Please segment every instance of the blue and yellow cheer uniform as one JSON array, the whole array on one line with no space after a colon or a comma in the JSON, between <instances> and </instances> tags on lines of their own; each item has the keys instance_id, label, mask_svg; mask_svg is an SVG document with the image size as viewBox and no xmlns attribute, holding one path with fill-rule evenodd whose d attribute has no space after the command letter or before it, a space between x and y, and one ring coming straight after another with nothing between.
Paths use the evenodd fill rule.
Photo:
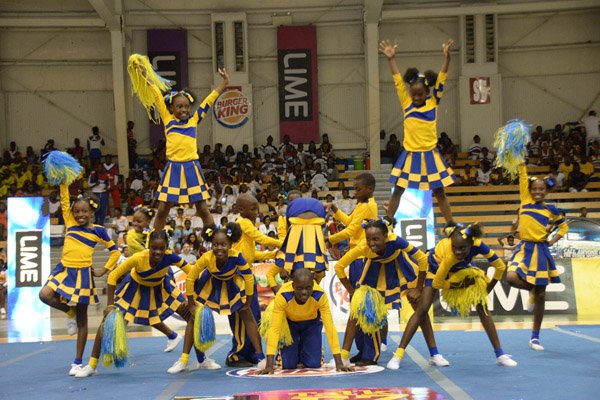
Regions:
<instances>
[{"instance_id":1,"label":"blue and yellow cheer uniform","mask_svg":"<svg viewBox=\"0 0 600 400\"><path fill-rule=\"evenodd\" d=\"M299 363L308 368L321 368L322 354L322 330L325 326L325 332L332 354L340 354L340 348L337 331L334 325L328 299L324 291L317 283L313 283L313 292L305 304L298 304L294 298L293 282L286 282L273 300L275 304L267 338L266 355L276 355L281 326L286 317L294 343L280 349L283 369L295 369Z\"/></svg>"},{"instance_id":2,"label":"blue and yellow cheer uniform","mask_svg":"<svg viewBox=\"0 0 600 400\"><path fill-rule=\"evenodd\" d=\"M367 202L359 202L349 216L339 209L334 213L333 217L343 223L347 227L341 231L329 237L329 241L333 244L335 244L348 239L350 248L357 246L361 241L365 239L365 233L362 224L364 220L377 219L377 205L374 198L370 197Z\"/></svg>"},{"instance_id":3,"label":"blue and yellow cheer uniform","mask_svg":"<svg viewBox=\"0 0 600 400\"><path fill-rule=\"evenodd\" d=\"M203 101L191 117L186 120L178 120L170 112L165 105L163 97L158 88L151 86L153 93L155 106L165 127L167 163L157 190L157 197L158 201L183 204L196 202L209 199L208 185L205 179L198 159L197 148L197 127L219 95L214 89Z\"/></svg>"},{"instance_id":4,"label":"blue and yellow cheer uniform","mask_svg":"<svg viewBox=\"0 0 600 400\"><path fill-rule=\"evenodd\" d=\"M109 274L107 284L116 285L118 280L121 276L126 275L115 291L114 305L121 310L126 321L142 325L154 325L163 321L174 313L185 300L183 296L169 271L172 264L183 270L186 274L190 272L190 267L183 259L167 250L163 259L155 268L150 265L150 250L144 250L131 256Z\"/></svg>"},{"instance_id":5,"label":"blue and yellow cheer uniform","mask_svg":"<svg viewBox=\"0 0 600 400\"><path fill-rule=\"evenodd\" d=\"M521 240L514 251L509 267L509 271L515 271L524 280L533 285L546 285L560 282L559 274L546 242L548 235L547 227L551 225L558 225L559 229L558 234L564 236L568 231L568 225L556 206L544 203L535 203L529 189L529 180L526 168L523 164L519 169L520 208L519 213L519 231Z\"/></svg>"},{"instance_id":6,"label":"blue and yellow cheer uniform","mask_svg":"<svg viewBox=\"0 0 600 400\"><path fill-rule=\"evenodd\" d=\"M254 295L254 277L250 267L239 251L230 249L227 260L221 270L217 267L215 254L211 251L202 255L192 268L186 279L186 292L188 296L195 296L200 303L204 304L221 315L231 315L240 309L246 303L246 296Z\"/></svg>"},{"instance_id":7,"label":"blue and yellow cheer uniform","mask_svg":"<svg viewBox=\"0 0 600 400\"><path fill-rule=\"evenodd\" d=\"M78 225L71 210L68 185L60 185L60 195L61 207L66 229L65 241L61 260L51 272L46 284L68 302L72 302L80 304L94 304L99 302L93 278L92 259L94 249L97 243L102 243L111 252L105 268L109 270L113 269L120 255L115 243L110 238L105 228L99 225L95 225L91 228Z\"/></svg>"},{"instance_id":8,"label":"blue and yellow cheer uniform","mask_svg":"<svg viewBox=\"0 0 600 400\"><path fill-rule=\"evenodd\" d=\"M404 149L395 164L391 172L390 183L403 188L410 188L424 190L431 190L451 185L456 179L452 170L446 164L436 147L437 143L437 111L443 92L447 73L440 72L431 94L427 96L425 103L420 108L414 105L401 75L397 73L393 75L395 86L404 114L404 139L403 143Z\"/></svg>"},{"instance_id":9,"label":"blue and yellow cheer uniform","mask_svg":"<svg viewBox=\"0 0 600 400\"><path fill-rule=\"evenodd\" d=\"M450 277L455 273L462 269L469 268L478 268L472 265L472 259L479 255L487 259L495 269L493 278L497 280L501 280L506 267L503 261L495 254L493 250L480 239L474 238L470 252L463 261L457 259L452 250L451 238L444 238L437 244L435 248L430 250L428 258L429 264L425 285L434 287L436 289L446 289L450 288Z\"/></svg>"}]
</instances>

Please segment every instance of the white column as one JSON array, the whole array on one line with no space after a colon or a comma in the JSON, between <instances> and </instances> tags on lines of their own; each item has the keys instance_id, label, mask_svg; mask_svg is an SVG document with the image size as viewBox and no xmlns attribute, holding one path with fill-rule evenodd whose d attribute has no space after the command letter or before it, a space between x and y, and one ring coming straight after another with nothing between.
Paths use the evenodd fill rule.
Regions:
<instances>
[{"instance_id":1,"label":"white column","mask_svg":"<svg viewBox=\"0 0 600 400\"><path fill-rule=\"evenodd\" d=\"M370 168L373 170L379 170L381 166L380 159L380 95L379 91L380 85L379 62L378 53L378 42L379 38L378 31L378 23L374 22L367 22L365 25L364 35L365 39L365 68L366 82L367 128L368 148L370 155Z\"/></svg>"},{"instance_id":2,"label":"white column","mask_svg":"<svg viewBox=\"0 0 600 400\"><path fill-rule=\"evenodd\" d=\"M126 128L127 118L126 114L125 87L125 74L124 45L122 30L114 28L110 30L111 37L112 57L113 85L113 89L115 116L115 126L118 162L119 170L123 175L127 175L129 168Z\"/></svg>"}]
</instances>

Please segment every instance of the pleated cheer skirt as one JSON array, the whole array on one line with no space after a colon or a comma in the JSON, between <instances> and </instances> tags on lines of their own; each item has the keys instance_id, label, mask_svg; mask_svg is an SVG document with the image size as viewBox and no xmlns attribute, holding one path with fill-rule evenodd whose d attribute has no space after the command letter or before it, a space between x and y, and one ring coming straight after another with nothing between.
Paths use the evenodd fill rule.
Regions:
<instances>
[{"instance_id":1,"label":"pleated cheer skirt","mask_svg":"<svg viewBox=\"0 0 600 400\"><path fill-rule=\"evenodd\" d=\"M49 276L46 285L60 295L67 302L71 302L79 304L95 304L99 302L93 276L91 267L76 268L72 267L65 267L62 263L58 263Z\"/></svg>"},{"instance_id":2,"label":"pleated cheer skirt","mask_svg":"<svg viewBox=\"0 0 600 400\"><path fill-rule=\"evenodd\" d=\"M560 283L559 273L557 269L554 261L550 253L548 246L545 242L537 242L522 241L517 245L507 271L514 271L524 280L531 284L541 286L545 286L551 283Z\"/></svg>"},{"instance_id":3,"label":"pleated cheer skirt","mask_svg":"<svg viewBox=\"0 0 600 400\"><path fill-rule=\"evenodd\" d=\"M156 193L156 197L159 201L164 202L184 204L196 202L209 199L210 197L208 185L205 180L200 164L198 160L192 160L184 162L167 161L162 178Z\"/></svg>"},{"instance_id":4,"label":"pleated cheer skirt","mask_svg":"<svg viewBox=\"0 0 600 400\"><path fill-rule=\"evenodd\" d=\"M236 273L230 279L224 280L219 279L213 276L209 271L205 269L200 274L194 285L195 293L197 293L197 300L201 303L213 310L222 315L229 315L233 314L241 308L246 303L245 281L240 273Z\"/></svg>"},{"instance_id":5,"label":"pleated cheer skirt","mask_svg":"<svg viewBox=\"0 0 600 400\"><path fill-rule=\"evenodd\" d=\"M367 258L363 259L358 259L352 262L349 266L349 272L348 276L350 282L353 287L358 288L362 276L362 281L361 285L369 286L377 290L383 296L386 305L388 309L401 309L401 292L407 288L405 282L401 283L395 266L392 262L384 265L376 262L371 262L369 267ZM368 265L368 270L365 271Z\"/></svg>"},{"instance_id":6,"label":"pleated cheer skirt","mask_svg":"<svg viewBox=\"0 0 600 400\"><path fill-rule=\"evenodd\" d=\"M288 232L280 250L277 254L275 263L278 267L283 268L289 273L297 269L304 268L309 269L316 273L326 271L328 267L327 251L323 235L323 225L326 221L322 218L302 219L293 216L290 220L290 226Z\"/></svg>"},{"instance_id":7,"label":"pleated cheer skirt","mask_svg":"<svg viewBox=\"0 0 600 400\"><path fill-rule=\"evenodd\" d=\"M185 303L185 298L178 288L173 279L172 275L167 274L162 282L156 286L149 286L143 285L134 280L128 272L116 291L114 304L121 310L126 321L142 325L152 325L157 324L163 321L174 313L182 303Z\"/></svg>"},{"instance_id":8,"label":"pleated cheer skirt","mask_svg":"<svg viewBox=\"0 0 600 400\"><path fill-rule=\"evenodd\" d=\"M404 150L398 158L391 172L390 181L391 184L399 187L423 190L431 190L445 187L450 185L456 181L453 170L447 165L437 149L423 152L412 152Z\"/></svg>"}]
</instances>

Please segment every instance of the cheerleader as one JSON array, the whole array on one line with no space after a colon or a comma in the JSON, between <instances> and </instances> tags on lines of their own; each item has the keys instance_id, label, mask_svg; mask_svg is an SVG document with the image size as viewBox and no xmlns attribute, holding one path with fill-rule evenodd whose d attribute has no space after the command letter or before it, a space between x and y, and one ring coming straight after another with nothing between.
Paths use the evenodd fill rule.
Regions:
<instances>
[{"instance_id":1,"label":"cheerleader","mask_svg":"<svg viewBox=\"0 0 600 400\"><path fill-rule=\"evenodd\" d=\"M507 275L507 281L511 286L530 291L530 309L533 305L533 328L529 345L532 350L545 350L539 340L539 333L544 314L546 286L551 283L560 283L559 275L554 261L549 251L549 247L553 245L568 232L568 225L556 206L547 204L544 201L548 191L554 184L550 178L540 179L528 176L525 164L521 164L518 169L519 177L520 201L518 228L521 240L514 251ZM558 226L559 230L552 239L548 240L549 233L548 226Z\"/></svg>"},{"instance_id":2,"label":"cheerleader","mask_svg":"<svg viewBox=\"0 0 600 400\"><path fill-rule=\"evenodd\" d=\"M311 198L292 197L292 201L289 204L284 224L288 228L282 245L275 260L275 265L271 267L267 273L268 283L276 295L277 291L277 284L275 278L277 274L288 276L298 269L306 268L314 272L315 279L318 284L324 277L328 264L326 253L327 251L323 235L323 227L325 223L326 212L324 207L317 199Z\"/></svg>"},{"instance_id":3,"label":"cheerleader","mask_svg":"<svg viewBox=\"0 0 600 400\"><path fill-rule=\"evenodd\" d=\"M402 78L395 60L396 44L392 45L389 41L385 40L380 43L379 49L387 58L393 77L396 89L404 114L404 149L392 169L390 181L395 187L387 211L388 216L393 217L399 205L402 194L406 188L410 188L422 190L432 190L437 199L443 215L447 223L452 222L452 215L449 203L445 194L444 187L453 184L456 179L452 170L447 165L436 147L437 143L437 112L440 100L443 94L446 77L450 61L450 48L454 42L450 38L442 47L445 58L443 66L437 75L432 71L427 71L423 75L415 68L409 68Z\"/></svg>"},{"instance_id":4,"label":"cheerleader","mask_svg":"<svg viewBox=\"0 0 600 400\"><path fill-rule=\"evenodd\" d=\"M267 356L265 368L256 372L257 375L270 374L274 372L274 362L284 324L288 324L291 338L291 343L280 348L281 361L283 369L296 369L300 365L304 368L320 368L322 363L322 331L325 327L326 336L334 358L336 371L353 372L353 367L344 366L340 353L340 349L337 331L334 325L327 296L324 291L315 281L314 273L307 269L299 269L294 272L292 282L285 283L273 301L274 305L267 335Z\"/></svg>"},{"instance_id":5,"label":"cheerleader","mask_svg":"<svg viewBox=\"0 0 600 400\"><path fill-rule=\"evenodd\" d=\"M182 355L167 372L173 374L181 372L186 370L193 341L194 318L196 310L196 301L222 315L239 315L246 328L246 332L249 337L259 361L265 358L263 352L257 325L250 307L252 300L255 295L254 278L250 266L239 251L232 248L233 244L239 241L243 232L237 223L228 223L226 228L206 228L203 234L204 239L212 243L211 250L202 255L187 275L186 284L186 292L188 299L188 308L192 319L188 323L185 336L184 347Z\"/></svg>"},{"instance_id":6,"label":"cheerleader","mask_svg":"<svg viewBox=\"0 0 600 400\"><path fill-rule=\"evenodd\" d=\"M406 348L417 329L421 319L426 317L438 289L443 289L442 296L451 307L457 309L462 316L467 316L474 305L481 322L495 352L497 365L511 367L517 366L517 362L512 359L510 355L505 354L501 346L492 317L487 307L487 295L501 278L505 269L505 264L481 239L482 232L478 223L465 227L459 224L445 229L449 237L441 240L429 254L429 266L422 295L418 306L413 315L409 320L398 348L386 367L390 369L398 369ZM482 270L472 265L472 259L478 255L485 257L495 269L493 279L489 279Z\"/></svg>"},{"instance_id":7,"label":"cheerleader","mask_svg":"<svg viewBox=\"0 0 600 400\"><path fill-rule=\"evenodd\" d=\"M215 223L205 201L210 198L209 189L200 166L196 140L197 132L197 127L219 95L227 86L229 82L229 77L225 69L219 69L218 73L222 78L221 84L206 97L196 110L190 109L195 97L186 90L172 91L163 97L161 91L168 88L164 80L153 71L147 58L137 55L132 55L129 60L128 70L134 89L150 115L156 109L165 128L167 162L159 185L157 189L157 198L159 202L156 218L154 224L154 229L158 231L163 229L170 209L173 204L181 204L196 203L196 209L203 221L204 227Z\"/></svg>"},{"instance_id":8,"label":"cheerleader","mask_svg":"<svg viewBox=\"0 0 600 400\"><path fill-rule=\"evenodd\" d=\"M108 271L114 268L120 255L118 248L110 238L105 228L92 223L95 211L99 206L97 199L80 196L70 206L69 185L60 184L60 198L62 213L65 222L66 234L61 260L52 271L45 285L39 293L40 300L51 307L67 313L67 331L70 336L77 333L76 350L76 356L70 368L69 375L73 376L82 369L82 360L88 333L87 309L89 304L98 304L98 297L93 278L102 276ZM92 257L96 243L101 243L110 251L110 255L102 271L95 271L92 267ZM68 306L69 301L76 306Z\"/></svg>"},{"instance_id":9,"label":"cheerleader","mask_svg":"<svg viewBox=\"0 0 600 400\"><path fill-rule=\"evenodd\" d=\"M149 249L136 253L109 274L107 282L107 306L104 312L106 316L114 307L120 310L126 323L135 323L141 325L152 326L161 331L159 324L171 315L176 312L185 320L190 320L184 296L179 290L169 271L170 265L174 265L186 272L190 272L190 266L178 256L167 250L168 242L168 235L163 231L154 231L149 235ZM83 378L95 375L101 348L103 331L101 325L97 332L91 357L88 364L77 372L75 377ZM198 363L194 368L209 369L221 368L213 360L206 358L203 353L197 351ZM124 276L120 284L116 287L118 279Z\"/></svg>"},{"instance_id":10,"label":"cheerleader","mask_svg":"<svg viewBox=\"0 0 600 400\"><path fill-rule=\"evenodd\" d=\"M391 232L392 221L385 219L372 220L363 225L366 239L346 253L335 265L335 273L352 297L357 288L363 285L376 289L381 296L386 309L400 310L402 291L407 290L407 296L412 306L417 303L420 295L418 288L422 286L417 284L414 288L408 290L408 283L419 280L422 284L427 266L427 258L425 254L404 239ZM349 353L355 334L359 354L356 358L357 364L376 364L380 354L381 338L381 332L376 332L371 335L356 329L358 322L354 319L350 319L347 327L342 350L342 358L348 361ZM426 317L421 324L428 346L435 353L431 356L439 363L447 362L437 351L431 321ZM348 279L344 270L348 265L350 269ZM417 267L412 260L416 259Z\"/></svg>"},{"instance_id":11,"label":"cheerleader","mask_svg":"<svg viewBox=\"0 0 600 400\"><path fill-rule=\"evenodd\" d=\"M137 207L133 215L132 222L132 227L127 234L127 243L130 256L147 249L148 239L151 231L150 226L151 221L155 213L153 209L145 207ZM163 352L170 352L174 350L183 339L183 337L173 330L163 322L161 322L152 326L167 336L167 344Z\"/></svg>"}]
</instances>

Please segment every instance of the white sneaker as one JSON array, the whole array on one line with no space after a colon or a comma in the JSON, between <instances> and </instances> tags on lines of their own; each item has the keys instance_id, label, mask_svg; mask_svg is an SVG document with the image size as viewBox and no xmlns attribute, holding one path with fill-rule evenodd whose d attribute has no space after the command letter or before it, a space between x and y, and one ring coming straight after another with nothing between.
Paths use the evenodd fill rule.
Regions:
<instances>
[{"instance_id":1,"label":"white sneaker","mask_svg":"<svg viewBox=\"0 0 600 400\"><path fill-rule=\"evenodd\" d=\"M544 347L540 344L538 339L537 343L533 341L533 339L529 341L529 345L531 349L536 351L540 351L544 350Z\"/></svg>"},{"instance_id":2,"label":"white sneaker","mask_svg":"<svg viewBox=\"0 0 600 400\"><path fill-rule=\"evenodd\" d=\"M77 372L81 370L82 369L82 365L80 364L71 364L71 368L69 372L70 377L71 376L75 376Z\"/></svg>"},{"instance_id":3,"label":"white sneaker","mask_svg":"<svg viewBox=\"0 0 600 400\"><path fill-rule=\"evenodd\" d=\"M196 362L191 366L189 368L190 371L201 369L206 370L211 370L220 369L221 367L216 361L210 358L205 358L205 359L202 363Z\"/></svg>"},{"instance_id":4,"label":"white sneaker","mask_svg":"<svg viewBox=\"0 0 600 400\"><path fill-rule=\"evenodd\" d=\"M437 354L435 355L430 357L429 361L429 365L440 367L443 367L451 365L450 364L441 354Z\"/></svg>"},{"instance_id":5,"label":"white sneaker","mask_svg":"<svg viewBox=\"0 0 600 400\"><path fill-rule=\"evenodd\" d=\"M77 332L77 324L76 319L72 318L67 318L67 333L72 336L76 334Z\"/></svg>"},{"instance_id":6,"label":"white sneaker","mask_svg":"<svg viewBox=\"0 0 600 400\"><path fill-rule=\"evenodd\" d=\"M394 370L398 370L400 366L401 361L395 353L393 356L387 364L386 367L389 369Z\"/></svg>"},{"instance_id":7,"label":"white sneaker","mask_svg":"<svg viewBox=\"0 0 600 400\"><path fill-rule=\"evenodd\" d=\"M380 352L386 352L387 350L387 344L382 343L380 347Z\"/></svg>"},{"instance_id":8,"label":"white sneaker","mask_svg":"<svg viewBox=\"0 0 600 400\"><path fill-rule=\"evenodd\" d=\"M75 375L76 378L83 378L91 376L96 374L96 369L92 368L90 365L86 365L86 366L80 369Z\"/></svg>"},{"instance_id":9,"label":"white sneaker","mask_svg":"<svg viewBox=\"0 0 600 400\"><path fill-rule=\"evenodd\" d=\"M516 367L517 366L517 362L516 361L512 359L512 355L504 354L496 358L496 364L500 366L512 367Z\"/></svg>"},{"instance_id":10,"label":"white sneaker","mask_svg":"<svg viewBox=\"0 0 600 400\"><path fill-rule=\"evenodd\" d=\"M188 369L187 365L183 364L180 360L177 360L173 365L173 366L168 369L167 372L170 374L176 374L187 370Z\"/></svg>"},{"instance_id":11,"label":"white sneaker","mask_svg":"<svg viewBox=\"0 0 600 400\"><path fill-rule=\"evenodd\" d=\"M266 358L261 360L260 360L257 365L256 368L259 370L261 370L265 368L266 366Z\"/></svg>"},{"instance_id":12,"label":"white sneaker","mask_svg":"<svg viewBox=\"0 0 600 400\"><path fill-rule=\"evenodd\" d=\"M168 339L166 349L165 347L164 352L170 352L174 350L183 339L183 336L178 334L175 339Z\"/></svg>"}]
</instances>

